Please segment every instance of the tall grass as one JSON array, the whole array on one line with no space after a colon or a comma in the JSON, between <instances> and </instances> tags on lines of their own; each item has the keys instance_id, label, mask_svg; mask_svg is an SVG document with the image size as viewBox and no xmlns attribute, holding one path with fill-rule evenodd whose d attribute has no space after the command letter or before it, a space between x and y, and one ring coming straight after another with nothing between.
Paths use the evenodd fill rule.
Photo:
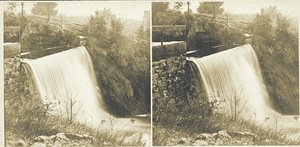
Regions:
<instances>
[{"instance_id":1,"label":"tall grass","mask_svg":"<svg viewBox=\"0 0 300 147\"><path fill-rule=\"evenodd\" d=\"M163 146L177 143L173 141L179 141L182 137L191 138L196 138L196 136L202 133L215 133L224 130L236 132L251 132L256 136L254 141L252 142L256 145L299 145L300 143L299 141L294 141L287 139L286 134L282 132L278 131L274 129L265 128L247 120L237 119L229 115L219 113L215 114L211 112L212 108L210 104L204 103L199 100L193 100L183 108L173 107L172 108L168 107L169 111L166 111L166 113L160 115L160 119L154 123L153 130L153 145L158 146ZM199 112L205 110L207 113Z\"/></svg>"},{"instance_id":2,"label":"tall grass","mask_svg":"<svg viewBox=\"0 0 300 147\"><path fill-rule=\"evenodd\" d=\"M13 142L22 139L29 143L33 142L34 138L38 136L47 136L56 135L57 133L78 134L86 134L91 136L95 139L92 143L93 146L144 146L145 144L142 140L142 134L140 133L137 139L126 141L126 138L131 136L137 132L131 131L120 131L112 132L108 130L95 129L85 124L82 124L78 122L74 122L70 124L70 120L68 118L64 118L57 116L50 115L47 111L47 107L43 104L41 100L37 95L38 94L33 95L33 94L25 96L21 94L14 99L5 99L5 128L6 142L9 146L9 142Z\"/></svg>"}]
</instances>

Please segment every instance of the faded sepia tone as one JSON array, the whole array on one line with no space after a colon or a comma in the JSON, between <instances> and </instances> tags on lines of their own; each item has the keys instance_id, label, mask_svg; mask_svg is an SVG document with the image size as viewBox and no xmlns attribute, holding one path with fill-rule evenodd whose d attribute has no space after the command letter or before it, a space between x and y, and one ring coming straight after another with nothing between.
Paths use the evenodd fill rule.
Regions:
<instances>
[{"instance_id":1,"label":"faded sepia tone","mask_svg":"<svg viewBox=\"0 0 300 147\"><path fill-rule=\"evenodd\" d=\"M4 2L4 45L4 82L5 146L151 146L151 130L150 67L150 2L144 2L56 2Z\"/></svg>"},{"instance_id":2,"label":"faded sepia tone","mask_svg":"<svg viewBox=\"0 0 300 147\"><path fill-rule=\"evenodd\" d=\"M199 2L152 2L152 79L153 135L152 139L155 146L202 146L213 145L217 146L224 145L299 145L299 102L298 21L293 8L292 3L268 2ZM291 9L284 9L289 5Z\"/></svg>"}]
</instances>

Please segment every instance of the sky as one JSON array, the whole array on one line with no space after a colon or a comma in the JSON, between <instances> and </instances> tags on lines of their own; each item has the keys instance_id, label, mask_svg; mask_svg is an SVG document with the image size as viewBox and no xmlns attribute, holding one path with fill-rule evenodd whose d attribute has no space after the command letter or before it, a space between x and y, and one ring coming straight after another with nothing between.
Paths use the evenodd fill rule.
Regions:
<instances>
[{"instance_id":1,"label":"sky","mask_svg":"<svg viewBox=\"0 0 300 147\"><path fill-rule=\"evenodd\" d=\"M101 10L105 8L110 8L112 12L116 15L120 17L138 20L142 20L145 10L150 10L151 3L149 1L141 2L136 1L126 2L105 1L99 2L71 1L67 2L66 1L62 2L58 2L57 10L59 14L67 15L72 16L89 16L93 15L96 10ZM225 0L223 6L222 6L226 12L237 14L255 14L260 12L260 9L269 7L271 5L276 6L278 11L283 13L285 15L298 16L300 11L300 2L295 0L259 0L261 1L255 0ZM31 10L34 2L25 2L24 8L27 14L31 14ZM199 5L199 1L191 0L190 9L194 12L196 12ZM18 8L16 11L20 12L21 10L20 2L16 2L18 3ZM184 11L188 8L185 4L183 11ZM209 1L215 1L211 0ZM172 7L172 1L171 4Z\"/></svg>"},{"instance_id":2,"label":"sky","mask_svg":"<svg viewBox=\"0 0 300 147\"><path fill-rule=\"evenodd\" d=\"M58 9L58 15L60 14L70 16L90 16L94 14L96 10L102 10L105 8L110 8L113 14L117 15L117 16L130 19L141 20L143 19L145 9L146 10L150 11L150 2L97 2L90 2L76 1L78 2L71 1L67 2L65 1L63 2L57 2L58 4L56 8L57 11ZM24 2L24 9L26 12L26 14L31 14L31 10L34 2ZM15 2L17 3L17 7L16 11L21 13L21 9L20 2Z\"/></svg>"},{"instance_id":3,"label":"sky","mask_svg":"<svg viewBox=\"0 0 300 147\"><path fill-rule=\"evenodd\" d=\"M223 5L224 11L234 14L253 14L260 13L261 8L266 8L270 6L270 5L278 7L277 8L277 10L285 15L298 16L300 11L300 2L295 0L259 0L261 1L255 0L225 0ZM191 1L190 4L190 8L193 12L197 12L197 8L199 5L199 1ZM171 6L172 8L172 3Z\"/></svg>"}]
</instances>

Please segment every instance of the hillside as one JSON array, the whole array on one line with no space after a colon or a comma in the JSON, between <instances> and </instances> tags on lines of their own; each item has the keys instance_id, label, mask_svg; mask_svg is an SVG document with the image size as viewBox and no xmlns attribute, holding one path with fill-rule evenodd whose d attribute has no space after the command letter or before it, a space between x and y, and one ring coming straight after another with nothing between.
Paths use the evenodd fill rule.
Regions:
<instances>
[{"instance_id":1,"label":"hillside","mask_svg":"<svg viewBox=\"0 0 300 147\"><path fill-rule=\"evenodd\" d=\"M55 17L51 17L50 21L49 22L50 25L57 28L58 29L62 29L64 30L73 32L76 35L82 35L82 30L85 24L86 25L88 23L89 19L89 17L77 16L60 16L62 17L57 16ZM124 27L123 33L129 36L132 35L134 35L137 31L139 27L142 23L142 21L134 20L132 19L120 18L121 22L123 23ZM46 23L47 18L46 16L36 15L30 15L29 14L28 19L34 22L42 22ZM107 18L106 20L107 24L107 26L110 26L110 21L112 20Z\"/></svg>"}]
</instances>

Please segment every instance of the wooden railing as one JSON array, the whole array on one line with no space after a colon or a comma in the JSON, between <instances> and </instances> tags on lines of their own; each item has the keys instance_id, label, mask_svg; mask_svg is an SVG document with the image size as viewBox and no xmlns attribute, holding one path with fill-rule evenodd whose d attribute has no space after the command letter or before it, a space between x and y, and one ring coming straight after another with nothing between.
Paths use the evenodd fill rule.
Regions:
<instances>
[{"instance_id":1,"label":"wooden railing","mask_svg":"<svg viewBox=\"0 0 300 147\"><path fill-rule=\"evenodd\" d=\"M153 25L152 28L152 32L160 32L160 38L161 46L163 46L164 39L163 36L163 32L170 31L182 31L184 35L184 42L186 42L186 25Z\"/></svg>"}]
</instances>

